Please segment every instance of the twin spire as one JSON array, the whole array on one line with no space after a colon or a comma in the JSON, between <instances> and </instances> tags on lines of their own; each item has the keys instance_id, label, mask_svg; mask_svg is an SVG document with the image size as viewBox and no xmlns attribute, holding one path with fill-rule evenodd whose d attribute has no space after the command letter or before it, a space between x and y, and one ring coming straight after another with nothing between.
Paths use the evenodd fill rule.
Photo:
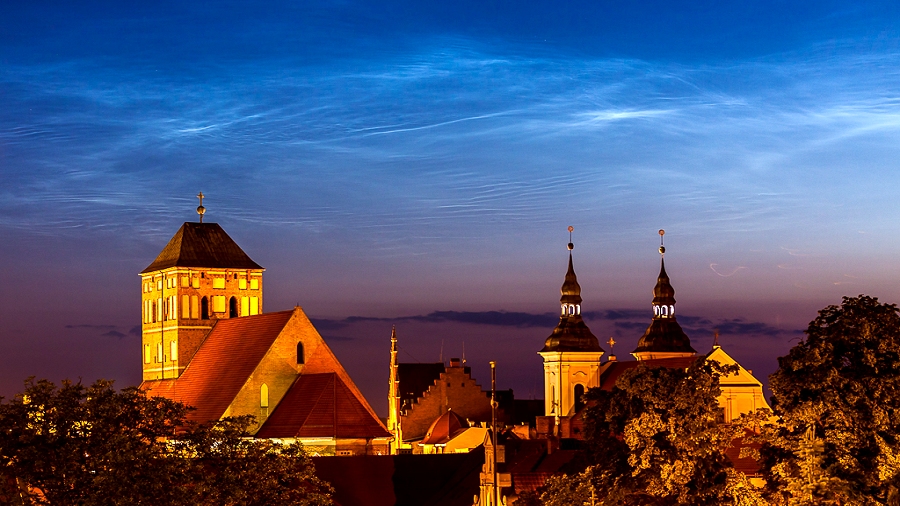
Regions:
<instances>
[{"instance_id":1,"label":"twin spire","mask_svg":"<svg viewBox=\"0 0 900 506\"><path fill-rule=\"evenodd\" d=\"M691 356L697 353L691 346L690 340L677 322L675 316L675 291L666 272L664 259L665 247L663 242L665 231L659 229L661 263L659 276L653 291L654 298L652 302L653 314L651 324L639 341L637 347L632 353L638 360ZM569 251L568 267L561 290L560 307L560 320L553 332L546 340L542 352L553 351L603 351L597 339L592 333L582 318L581 307L582 302L581 291L574 269L572 252L575 247L570 238L574 227L569 227L570 241L567 246Z\"/></svg>"},{"instance_id":2,"label":"twin spire","mask_svg":"<svg viewBox=\"0 0 900 506\"><path fill-rule=\"evenodd\" d=\"M578 351L599 352L604 351L600 346L597 338L592 333L582 318L581 311L581 289L574 271L572 251L575 245L571 242L571 234L574 228L570 226L568 230L570 234L570 241L567 246L569 252L568 267L563 285L560 290L561 294L560 305L561 309L559 323L552 333L545 341L545 345L541 352L559 351L570 352Z\"/></svg>"},{"instance_id":3,"label":"twin spire","mask_svg":"<svg viewBox=\"0 0 900 506\"><path fill-rule=\"evenodd\" d=\"M689 338L677 322L675 315L675 291L665 270L664 255L666 250L663 242L665 231L659 229L660 241L661 268L653 293L654 297L652 303L653 317L650 325L638 342L638 346L631 354L638 360L643 360L692 356L697 353L691 346Z\"/></svg>"}]
</instances>

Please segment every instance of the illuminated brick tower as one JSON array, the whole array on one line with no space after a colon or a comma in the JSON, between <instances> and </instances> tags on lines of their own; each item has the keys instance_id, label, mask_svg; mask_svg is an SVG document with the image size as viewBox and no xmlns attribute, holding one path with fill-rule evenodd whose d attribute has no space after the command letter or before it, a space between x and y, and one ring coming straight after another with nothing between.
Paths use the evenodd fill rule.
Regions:
<instances>
[{"instance_id":1,"label":"illuminated brick tower","mask_svg":"<svg viewBox=\"0 0 900 506\"><path fill-rule=\"evenodd\" d=\"M568 269L561 290L561 309L560 322L545 342L543 349L539 353L544 359L545 397L545 415L558 418L570 416L581 407L581 397L587 389L599 386L599 375L600 359L604 351L582 318L581 311L581 289L574 272L572 255L573 243L568 242L569 256ZM571 242L572 227L569 228Z\"/></svg>"},{"instance_id":2,"label":"illuminated brick tower","mask_svg":"<svg viewBox=\"0 0 900 506\"><path fill-rule=\"evenodd\" d=\"M199 223L185 222L154 261L140 273L142 292L142 348L143 380L173 379L180 376L216 320L262 313L262 267L253 261L225 232L217 223L202 223L204 212L201 192L198 213L201 219Z\"/></svg>"},{"instance_id":3,"label":"illuminated brick tower","mask_svg":"<svg viewBox=\"0 0 900 506\"><path fill-rule=\"evenodd\" d=\"M665 247L662 242L665 231L660 229L661 245L659 249L661 257L661 268L656 286L653 291L654 297L652 302L653 314L651 324L639 341L637 347L631 354L638 360L644 360L689 357L696 355L696 351L692 348L689 338L677 322L675 314L675 291L671 284L665 269L664 260Z\"/></svg>"}]
</instances>

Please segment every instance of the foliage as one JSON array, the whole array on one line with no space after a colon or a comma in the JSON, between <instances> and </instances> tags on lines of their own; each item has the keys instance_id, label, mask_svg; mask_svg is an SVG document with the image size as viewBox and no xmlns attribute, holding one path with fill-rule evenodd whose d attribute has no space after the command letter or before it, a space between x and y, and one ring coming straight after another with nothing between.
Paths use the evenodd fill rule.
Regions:
<instances>
[{"instance_id":1,"label":"foliage","mask_svg":"<svg viewBox=\"0 0 900 506\"><path fill-rule=\"evenodd\" d=\"M246 438L249 419L227 419L209 426L194 426L186 422L187 407L162 397L148 398L143 391L132 387L117 392L110 381L98 381L88 388L80 383L65 382L59 387L48 381L29 379L24 392L6 403L0 398L0 502L28 505L51 504L55 505L194 504L330 504L328 486L314 477L312 464L299 447L281 448L271 443Z\"/></svg>"},{"instance_id":2,"label":"foliage","mask_svg":"<svg viewBox=\"0 0 900 506\"><path fill-rule=\"evenodd\" d=\"M736 372L736 366L726 366L701 358L687 368L650 367L643 365L623 373L612 390L591 389L588 394L589 405L585 415L587 438L593 464L582 476L569 478L581 482L590 481L594 490L604 492L596 504L661 504L756 504L744 496L755 494L752 488L741 488L738 483L743 477L733 472L725 451L743 431L743 426L719 423L719 376Z\"/></svg>"},{"instance_id":3,"label":"foliage","mask_svg":"<svg viewBox=\"0 0 900 506\"><path fill-rule=\"evenodd\" d=\"M247 429L255 423L252 416L223 419L219 424L201 426L180 438L184 450L191 454L199 465L195 468L194 502L202 504L229 505L279 504L311 505L330 504L330 487L316 478L312 464L299 443L284 446L268 441L247 438Z\"/></svg>"},{"instance_id":4,"label":"foliage","mask_svg":"<svg viewBox=\"0 0 900 506\"><path fill-rule=\"evenodd\" d=\"M560 475L553 476L548 479L543 492L540 497L543 506L566 506L591 504L592 495L591 484L591 477L592 469L590 468L574 476Z\"/></svg>"},{"instance_id":5,"label":"foliage","mask_svg":"<svg viewBox=\"0 0 900 506\"><path fill-rule=\"evenodd\" d=\"M805 340L792 348L787 356L779 358L779 368L770 378L775 413L781 417L781 423L767 428L761 453L767 474L768 491L772 500L793 505L820 504L898 504L898 486L900 482L900 335L900 315L895 304L880 304L876 298L861 295L843 298L842 305L825 307L808 327Z\"/></svg>"}]
</instances>

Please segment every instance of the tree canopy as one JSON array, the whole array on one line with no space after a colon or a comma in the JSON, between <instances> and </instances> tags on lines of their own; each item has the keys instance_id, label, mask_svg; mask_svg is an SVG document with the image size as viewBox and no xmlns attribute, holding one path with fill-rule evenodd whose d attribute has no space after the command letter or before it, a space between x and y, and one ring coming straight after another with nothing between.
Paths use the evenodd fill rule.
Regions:
<instances>
[{"instance_id":1,"label":"tree canopy","mask_svg":"<svg viewBox=\"0 0 900 506\"><path fill-rule=\"evenodd\" d=\"M787 356L779 358L779 368L770 378L774 410L782 422L768 427L761 452L767 471L767 487L771 499L792 504L900 504L897 491L900 484L900 338L900 315L895 304L881 304L877 298L861 295L857 297L844 297L841 305L825 307L806 330L806 338L791 349Z\"/></svg>"},{"instance_id":2,"label":"tree canopy","mask_svg":"<svg viewBox=\"0 0 900 506\"><path fill-rule=\"evenodd\" d=\"M721 375L735 372L736 366L726 366L700 358L687 368L653 367L642 365L622 373L611 390L592 389L587 393L588 405L584 415L590 466L583 474L550 481L540 500L546 505L591 503L591 491L597 505L758 504L758 497L743 475L733 470L725 452L743 430L741 426L718 423L720 417L718 380Z\"/></svg>"},{"instance_id":3,"label":"tree canopy","mask_svg":"<svg viewBox=\"0 0 900 506\"><path fill-rule=\"evenodd\" d=\"M111 382L99 381L88 387L80 383L64 382L58 387L48 380L27 380L25 392L8 401L0 400L0 502L28 505L212 504L221 505L287 504L310 505L330 504L330 487L315 477L312 463L298 445L283 447L268 441L249 439L247 429L253 421L250 417L229 419L206 425L193 425L186 422L187 406L158 396L151 398L137 387L116 391Z\"/></svg>"}]
</instances>

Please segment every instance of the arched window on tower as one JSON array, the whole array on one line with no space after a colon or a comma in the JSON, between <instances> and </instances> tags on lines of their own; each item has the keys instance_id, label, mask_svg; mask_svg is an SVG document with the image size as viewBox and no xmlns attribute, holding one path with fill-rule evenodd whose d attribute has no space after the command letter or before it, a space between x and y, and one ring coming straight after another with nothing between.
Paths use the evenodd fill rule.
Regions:
<instances>
[{"instance_id":1,"label":"arched window on tower","mask_svg":"<svg viewBox=\"0 0 900 506\"><path fill-rule=\"evenodd\" d=\"M229 301L229 318L239 317L238 308L238 302L236 297L232 296Z\"/></svg>"},{"instance_id":2,"label":"arched window on tower","mask_svg":"<svg viewBox=\"0 0 900 506\"><path fill-rule=\"evenodd\" d=\"M268 388L266 384L262 384L260 388L260 408L269 408L269 401Z\"/></svg>"},{"instance_id":3,"label":"arched window on tower","mask_svg":"<svg viewBox=\"0 0 900 506\"><path fill-rule=\"evenodd\" d=\"M300 341L297 344L297 365L301 365L305 363L304 350L303 345Z\"/></svg>"},{"instance_id":4,"label":"arched window on tower","mask_svg":"<svg viewBox=\"0 0 900 506\"><path fill-rule=\"evenodd\" d=\"M208 299L205 295L200 301L201 319L205 320L209 320L209 304Z\"/></svg>"},{"instance_id":5,"label":"arched window on tower","mask_svg":"<svg viewBox=\"0 0 900 506\"><path fill-rule=\"evenodd\" d=\"M583 408L584 404L584 398L583 400L585 390L583 385L577 383L574 388L574 412L578 413L577 412Z\"/></svg>"}]
</instances>

